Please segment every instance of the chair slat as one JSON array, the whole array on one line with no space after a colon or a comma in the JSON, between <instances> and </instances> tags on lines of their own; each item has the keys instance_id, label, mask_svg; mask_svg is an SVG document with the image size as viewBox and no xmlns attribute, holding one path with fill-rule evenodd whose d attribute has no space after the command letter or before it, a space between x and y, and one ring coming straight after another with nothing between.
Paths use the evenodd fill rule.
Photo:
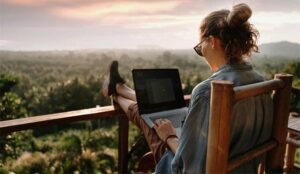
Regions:
<instances>
[{"instance_id":1,"label":"chair slat","mask_svg":"<svg viewBox=\"0 0 300 174\"><path fill-rule=\"evenodd\" d=\"M284 86L284 82L282 80L278 79L273 79L275 80L271 80L263 82L247 85L243 86L235 87L234 88L235 95L234 100L236 102L242 99L249 97L254 96L275 90L282 88Z\"/></svg>"},{"instance_id":2,"label":"chair slat","mask_svg":"<svg viewBox=\"0 0 300 174\"><path fill-rule=\"evenodd\" d=\"M252 150L242 155L238 156L231 160L230 161L228 165L228 171L230 171L243 164L244 163L249 161L263 154L277 146L277 142L274 140L270 140L269 142L262 144L264 145L259 146Z\"/></svg>"}]
</instances>

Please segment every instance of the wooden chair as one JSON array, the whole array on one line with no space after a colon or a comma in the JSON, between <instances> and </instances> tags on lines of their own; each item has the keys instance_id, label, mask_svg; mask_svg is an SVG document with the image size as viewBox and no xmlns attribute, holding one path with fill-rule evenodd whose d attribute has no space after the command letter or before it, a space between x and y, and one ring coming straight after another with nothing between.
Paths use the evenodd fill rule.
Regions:
<instances>
[{"instance_id":1,"label":"wooden chair","mask_svg":"<svg viewBox=\"0 0 300 174\"><path fill-rule=\"evenodd\" d=\"M234 87L232 83L227 81L216 81L212 82L211 97L211 108L209 126L208 145L207 149L206 170L206 174L224 174L253 159L266 153L266 161L262 168L262 172L282 173L284 168L284 157L286 146L287 129L289 112L290 96L291 91L292 75L284 74L276 74L274 80L238 87ZM274 110L274 120L272 132L272 138L268 141L250 150L246 153L240 155L228 161L229 154L230 128L230 119L232 110L234 103L246 98L262 94L267 92L273 92Z\"/></svg>"},{"instance_id":2,"label":"wooden chair","mask_svg":"<svg viewBox=\"0 0 300 174\"><path fill-rule=\"evenodd\" d=\"M261 168L263 173L264 169L269 172L274 172L278 173L283 172L287 132L287 125L288 121L290 97L291 89L292 75L286 74L276 74L274 80L271 80L259 83L238 87L234 87L233 83L229 81L213 81L211 91L211 108L209 126L208 144L207 148L206 169L206 174L224 174L252 159L261 155L267 154L266 162ZM271 139L263 144L229 161L228 159L229 155L230 131L230 119L232 110L234 103L246 98L262 94L269 92L273 92L274 108L274 122ZM147 166L147 164L153 164L153 158L147 156L148 160L139 164L142 166ZM151 170L151 168L146 168L143 172Z\"/></svg>"}]
</instances>

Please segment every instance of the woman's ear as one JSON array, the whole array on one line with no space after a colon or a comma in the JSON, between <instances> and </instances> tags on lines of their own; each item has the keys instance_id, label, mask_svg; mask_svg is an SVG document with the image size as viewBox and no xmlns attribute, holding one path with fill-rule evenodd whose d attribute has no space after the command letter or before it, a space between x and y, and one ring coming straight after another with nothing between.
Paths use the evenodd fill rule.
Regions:
<instances>
[{"instance_id":1,"label":"woman's ear","mask_svg":"<svg viewBox=\"0 0 300 174\"><path fill-rule=\"evenodd\" d=\"M212 36L208 36L211 38L209 38L211 47L214 49L216 46L216 38Z\"/></svg>"},{"instance_id":2,"label":"woman's ear","mask_svg":"<svg viewBox=\"0 0 300 174\"><path fill-rule=\"evenodd\" d=\"M213 49L217 48L217 47L220 43L220 41L217 37L211 36L209 37L211 37L210 40L211 46Z\"/></svg>"}]
</instances>

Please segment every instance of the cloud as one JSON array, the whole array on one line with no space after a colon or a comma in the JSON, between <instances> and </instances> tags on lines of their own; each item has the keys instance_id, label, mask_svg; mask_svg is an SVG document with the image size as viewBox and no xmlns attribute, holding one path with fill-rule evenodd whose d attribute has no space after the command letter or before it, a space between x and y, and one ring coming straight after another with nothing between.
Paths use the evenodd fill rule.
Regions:
<instances>
[{"instance_id":1,"label":"cloud","mask_svg":"<svg viewBox=\"0 0 300 174\"><path fill-rule=\"evenodd\" d=\"M288 12L290 13L284 12L262 12L258 13L255 15L255 19L257 22L266 23L283 23L281 24L290 23L300 23L300 12L296 12L295 11L291 12Z\"/></svg>"},{"instance_id":2,"label":"cloud","mask_svg":"<svg viewBox=\"0 0 300 174\"><path fill-rule=\"evenodd\" d=\"M120 15L110 16L110 18L103 18L100 22L99 20L99 25L116 25L124 28L139 29L153 29L158 28L173 27L177 27L191 25L198 26L203 16L195 15L169 15L165 14L149 15L145 14L143 15L137 15L139 16L131 15L126 15L128 16Z\"/></svg>"},{"instance_id":3,"label":"cloud","mask_svg":"<svg viewBox=\"0 0 300 174\"><path fill-rule=\"evenodd\" d=\"M300 1L298 0L290 0L286 1L280 0L247 0L248 2L254 10L268 12L272 12L270 11L277 12L285 12L298 11L299 13L300 7Z\"/></svg>"},{"instance_id":4,"label":"cloud","mask_svg":"<svg viewBox=\"0 0 300 174\"><path fill-rule=\"evenodd\" d=\"M2 0L1 3L6 4L20 6L33 6L33 7L45 5L49 5L50 3L59 2L59 0ZM65 1L67 0L63 0Z\"/></svg>"},{"instance_id":5,"label":"cloud","mask_svg":"<svg viewBox=\"0 0 300 174\"><path fill-rule=\"evenodd\" d=\"M94 3L90 4L80 5L69 7L59 7L52 9L52 13L62 18L83 21L89 22L95 24L99 26L118 26L119 28L136 29L142 29L161 28L173 26L177 26L191 24L196 24L197 27L201 18L199 14L195 13L191 10L186 10L191 4L189 0L183 1L171 1L165 0L161 1L130 1L126 1L108 2Z\"/></svg>"},{"instance_id":6,"label":"cloud","mask_svg":"<svg viewBox=\"0 0 300 174\"><path fill-rule=\"evenodd\" d=\"M1 40L0 38L0 47L8 46L9 44L14 43L12 41L8 40Z\"/></svg>"},{"instance_id":7,"label":"cloud","mask_svg":"<svg viewBox=\"0 0 300 174\"><path fill-rule=\"evenodd\" d=\"M58 7L52 10L53 13L60 16L75 19L79 19L88 20L97 18L101 18L107 16L115 15L116 14L120 15L120 14L124 15L129 14L139 14L143 13L154 14L156 13L170 11L179 6L182 2L180 1L172 1L150 2L130 1L122 1L114 3L109 2L103 3L99 3L83 5L71 7Z\"/></svg>"},{"instance_id":8,"label":"cloud","mask_svg":"<svg viewBox=\"0 0 300 174\"><path fill-rule=\"evenodd\" d=\"M261 28L261 29L266 30L272 30L280 26L284 26L288 24L300 24L300 12L288 12L290 13L284 12L259 12L255 14L254 15L252 19L253 23Z\"/></svg>"},{"instance_id":9,"label":"cloud","mask_svg":"<svg viewBox=\"0 0 300 174\"><path fill-rule=\"evenodd\" d=\"M1 3L6 4L14 5L25 6L36 6L41 5L43 1L29 0L2 0Z\"/></svg>"}]
</instances>

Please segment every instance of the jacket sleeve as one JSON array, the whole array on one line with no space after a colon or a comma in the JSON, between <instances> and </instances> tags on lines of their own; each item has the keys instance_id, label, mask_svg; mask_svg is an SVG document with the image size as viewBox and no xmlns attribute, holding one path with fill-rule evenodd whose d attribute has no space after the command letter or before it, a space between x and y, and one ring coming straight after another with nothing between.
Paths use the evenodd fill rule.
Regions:
<instances>
[{"instance_id":1,"label":"jacket sleeve","mask_svg":"<svg viewBox=\"0 0 300 174\"><path fill-rule=\"evenodd\" d=\"M190 105L189 111L184 124L182 130L181 136L179 140L179 146L175 155L172 162L172 169L173 173L197 173L199 174L204 173L204 169L206 157L207 145L208 128L209 112L209 98L199 95L195 97Z\"/></svg>"}]
</instances>

